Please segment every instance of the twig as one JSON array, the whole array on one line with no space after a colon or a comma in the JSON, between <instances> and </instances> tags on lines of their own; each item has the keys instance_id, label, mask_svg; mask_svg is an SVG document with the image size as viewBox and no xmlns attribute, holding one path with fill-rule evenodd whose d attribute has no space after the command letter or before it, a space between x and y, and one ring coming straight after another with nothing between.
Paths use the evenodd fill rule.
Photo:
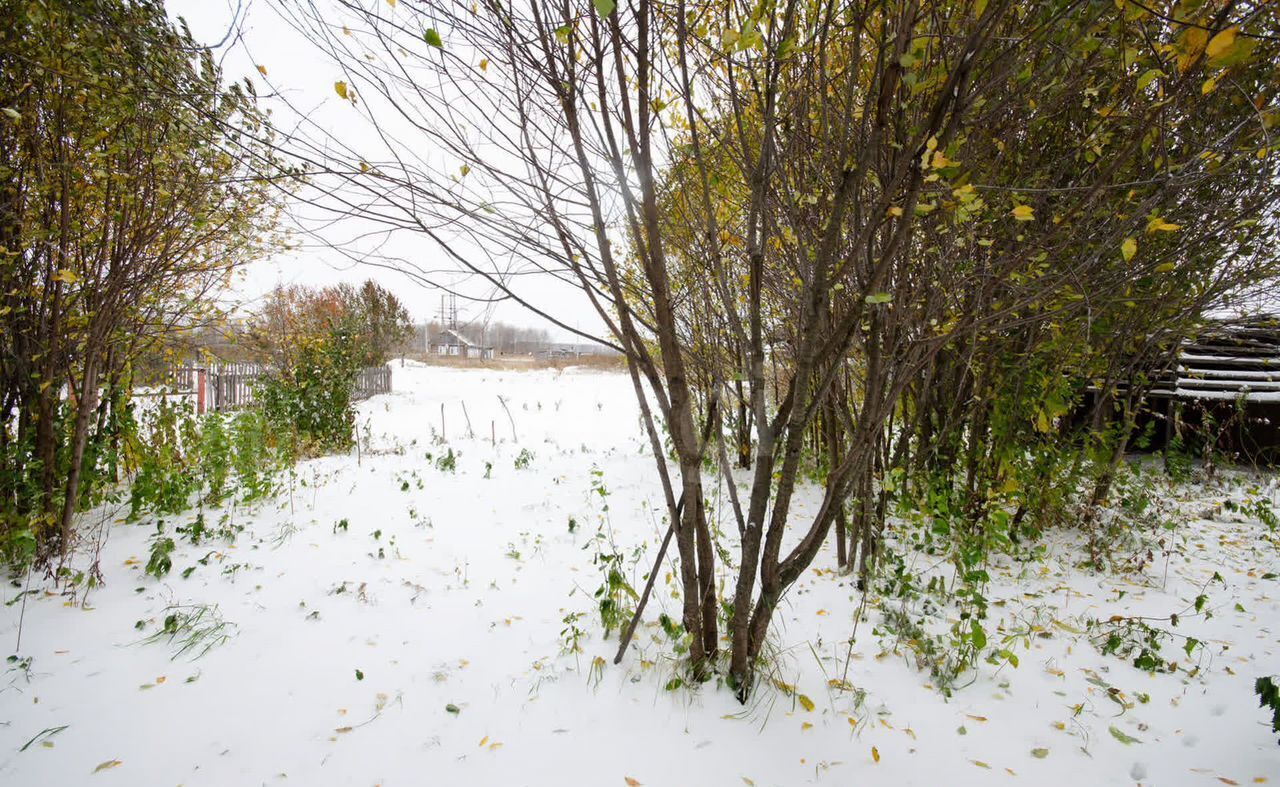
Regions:
<instances>
[{"instance_id":1,"label":"twig","mask_svg":"<svg viewBox=\"0 0 1280 787\"><path fill-rule=\"evenodd\" d=\"M620 641L620 645L613 662L615 665L620 663L633 636L648 600L673 535L675 523L671 522L668 527L654 564L632 617ZM684 497L683 492L676 506L676 522L680 518L684 504Z\"/></svg>"},{"instance_id":2,"label":"twig","mask_svg":"<svg viewBox=\"0 0 1280 787\"><path fill-rule=\"evenodd\" d=\"M847 685L847 677L852 655L852 651L856 638L856 632L866 604L867 592L866 588L868 583L864 583L862 591L862 597L855 616L855 620L852 632L848 642L848 646L844 668L842 674L841 685Z\"/></svg>"},{"instance_id":3,"label":"twig","mask_svg":"<svg viewBox=\"0 0 1280 787\"><path fill-rule=\"evenodd\" d=\"M15 653L21 653L21 639L25 614L26 601L29 594L29 586L33 563L35 562L29 561L27 576L22 596L22 601L15 648Z\"/></svg>"},{"instance_id":4,"label":"twig","mask_svg":"<svg viewBox=\"0 0 1280 787\"><path fill-rule=\"evenodd\" d=\"M508 407L505 398L499 394L497 397L507 414L511 425L513 438L513 442L518 442L514 420Z\"/></svg>"},{"instance_id":5,"label":"twig","mask_svg":"<svg viewBox=\"0 0 1280 787\"><path fill-rule=\"evenodd\" d=\"M467 434L469 438L474 438L474 434L467 410L465 400L461 400L461 405L467 427Z\"/></svg>"}]
</instances>

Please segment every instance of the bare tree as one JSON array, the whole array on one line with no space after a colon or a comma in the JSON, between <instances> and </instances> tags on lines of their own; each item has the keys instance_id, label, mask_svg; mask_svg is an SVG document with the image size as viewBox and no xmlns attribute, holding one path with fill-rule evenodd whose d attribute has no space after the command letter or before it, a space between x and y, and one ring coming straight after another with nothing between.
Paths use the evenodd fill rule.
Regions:
<instances>
[{"instance_id":1,"label":"bare tree","mask_svg":"<svg viewBox=\"0 0 1280 787\"><path fill-rule=\"evenodd\" d=\"M1103 287L1119 293L1135 279L1127 240L1175 206L1180 182L1211 190L1227 179L1195 159L1220 149L1254 196L1273 168L1240 163L1265 146L1256 108L1234 110L1237 129L1194 135L1177 152L1178 169L1147 168L1150 130L1165 112L1171 135L1190 128L1206 69L1228 70L1255 45L1272 46L1273 18L1254 5L1219 3L1194 23L1088 2L1014 4L1008 0L701 4L496 2L393 6L283 2L283 14L347 71L334 90L369 119L378 137L365 148L304 123L290 150L335 183L326 193L298 196L394 232L430 237L460 266L566 328L520 295L519 275L538 272L578 287L626 359L657 467L677 551L692 674L704 677L720 649L720 612L729 608L729 679L748 697L776 606L816 555L851 494L860 498L864 555L874 539L870 501L891 458L888 425L910 385L923 390L941 348L1076 309L1064 288ZM753 429L754 465L745 505L739 506L740 558L725 605L718 596L714 538L703 499L703 459L717 435L726 390L740 401L739 422ZM834 448L818 512L798 522L791 509L811 433L825 411ZM1079 97L1118 85L1107 115ZM1261 37L1246 35L1215 38L1241 25L1266 27ZM666 426L676 461L667 461L659 426ZM1118 215L1113 195L1138 192ZM1134 59L1122 41L1143 41L1142 56Z\"/></svg>"}]
</instances>

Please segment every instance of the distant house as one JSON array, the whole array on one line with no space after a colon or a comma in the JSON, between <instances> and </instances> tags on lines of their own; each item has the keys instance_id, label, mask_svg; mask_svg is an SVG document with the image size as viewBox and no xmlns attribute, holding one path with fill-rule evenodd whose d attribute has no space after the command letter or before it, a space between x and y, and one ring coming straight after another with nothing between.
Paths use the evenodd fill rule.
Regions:
<instances>
[{"instance_id":1,"label":"distant house","mask_svg":"<svg viewBox=\"0 0 1280 787\"><path fill-rule=\"evenodd\" d=\"M474 359L492 359L494 355L494 347L481 345L469 339L456 330L452 329L444 329L435 338L435 354L442 356L453 356Z\"/></svg>"}]
</instances>

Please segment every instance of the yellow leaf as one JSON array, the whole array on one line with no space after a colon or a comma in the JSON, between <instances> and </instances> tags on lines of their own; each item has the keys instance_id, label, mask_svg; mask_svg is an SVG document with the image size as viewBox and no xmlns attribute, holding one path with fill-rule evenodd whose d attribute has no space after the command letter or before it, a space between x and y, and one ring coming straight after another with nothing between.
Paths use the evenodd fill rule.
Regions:
<instances>
[{"instance_id":1,"label":"yellow leaf","mask_svg":"<svg viewBox=\"0 0 1280 787\"><path fill-rule=\"evenodd\" d=\"M387 4L391 7L395 7L396 5L397 0L387 0Z\"/></svg>"},{"instance_id":2,"label":"yellow leaf","mask_svg":"<svg viewBox=\"0 0 1280 787\"><path fill-rule=\"evenodd\" d=\"M986 763L982 761L976 760L971 760L972 764L978 767L986 769L990 769L990 766Z\"/></svg>"},{"instance_id":3,"label":"yellow leaf","mask_svg":"<svg viewBox=\"0 0 1280 787\"><path fill-rule=\"evenodd\" d=\"M1201 90L1202 95L1206 95L1212 92L1216 89L1217 83L1215 78L1209 78L1202 83Z\"/></svg>"},{"instance_id":4,"label":"yellow leaf","mask_svg":"<svg viewBox=\"0 0 1280 787\"><path fill-rule=\"evenodd\" d=\"M123 763L117 759L112 760L106 761L100 764L94 769L93 773L97 773L106 770L117 767Z\"/></svg>"},{"instance_id":5,"label":"yellow leaf","mask_svg":"<svg viewBox=\"0 0 1280 787\"><path fill-rule=\"evenodd\" d=\"M344 100L348 100L348 87L345 81L338 81L334 83L334 88L337 94Z\"/></svg>"},{"instance_id":6,"label":"yellow leaf","mask_svg":"<svg viewBox=\"0 0 1280 787\"><path fill-rule=\"evenodd\" d=\"M641 783L632 777L626 776L623 781L630 787L638 787Z\"/></svg>"},{"instance_id":7,"label":"yellow leaf","mask_svg":"<svg viewBox=\"0 0 1280 787\"><path fill-rule=\"evenodd\" d=\"M1025 205L1018 205L1011 210L1011 214L1017 221L1030 221L1034 219L1034 210L1031 206Z\"/></svg>"},{"instance_id":8,"label":"yellow leaf","mask_svg":"<svg viewBox=\"0 0 1280 787\"><path fill-rule=\"evenodd\" d=\"M488 69L489 62L487 58L482 58L479 63L479 67L482 72L487 72L487 67Z\"/></svg>"},{"instance_id":9,"label":"yellow leaf","mask_svg":"<svg viewBox=\"0 0 1280 787\"><path fill-rule=\"evenodd\" d=\"M463 164L460 169L460 174L464 177L468 175L471 170L470 166L466 164Z\"/></svg>"},{"instance_id":10,"label":"yellow leaf","mask_svg":"<svg viewBox=\"0 0 1280 787\"><path fill-rule=\"evenodd\" d=\"M493 751L503 746L502 742L494 742L488 745L489 750Z\"/></svg>"},{"instance_id":11,"label":"yellow leaf","mask_svg":"<svg viewBox=\"0 0 1280 787\"><path fill-rule=\"evenodd\" d=\"M1181 229L1181 225L1174 223L1167 222L1162 218L1157 216L1151 219L1148 223L1146 230L1148 234L1152 234L1158 231L1171 232L1177 231Z\"/></svg>"},{"instance_id":12,"label":"yellow leaf","mask_svg":"<svg viewBox=\"0 0 1280 787\"><path fill-rule=\"evenodd\" d=\"M268 73L266 67L261 65L257 65L256 67L260 74L265 77Z\"/></svg>"},{"instance_id":13,"label":"yellow leaf","mask_svg":"<svg viewBox=\"0 0 1280 787\"><path fill-rule=\"evenodd\" d=\"M1121 249L1123 258L1126 262L1131 260L1136 253L1138 246L1136 239L1129 237L1122 242Z\"/></svg>"},{"instance_id":14,"label":"yellow leaf","mask_svg":"<svg viewBox=\"0 0 1280 787\"><path fill-rule=\"evenodd\" d=\"M80 279L75 272L68 269L61 269L55 273L52 277L53 280L70 284L74 283Z\"/></svg>"},{"instance_id":15,"label":"yellow leaf","mask_svg":"<svg viewBox=\"0 0 1280 787\"><path fill-rule=\"evenodd\" d=\"M880 755L876 746L871 746L871 755L874 762L878 763L880 760Z\"/></svg>"},{"instance_id":16,"label":"yellow leaf","mask_svg":"<svg viewBox=\"0 0 1280 787\"><path fill-rule=\"evenodd\" d=\"M1177 48L1179 52L1178 60L1179 70L1185 73L1205 49L1208 39L1208 32L1200 27L1188 26L1180 37Z\"/></svg>"},{"instance_id":17,"label":"yellow leaf","mask_svg":"<svg viewBox=\"0 0 1280 787\"><path fill-rule=\"evenodd\" d=\"M887 211L887 215L895 217L899 217L903 215L903 209L898 206L890 206Z\"/></svg>"},{"instance_id":18,"label":"yellow leaf","mask_svg":"<svg viewBox=\"0 0 1280 787\"><path fill-rule=\"evenodd\" d=\"M1223 30L1215 35L1209 40L1205 50L1210 59L1218 59L1230 53L1234 46L1238 27L1233 26Z\"/></svg>"},{"instance_id":19,"label":"yellow leaf","mask_svg":"<svg viewBox=\"0 0 1280 787\"><path fill-rule=\"evenodd\" d=\"M1166 273L1175 270L1176 264L1171 262L1167 262L1157 266L1154 270L1158 273Z\"/></svg>"},{"instance_id":20,"label":"yellow leaf","mask_svg":"<svg viewBox=\"0 0 1280 787\"><path fill-rule=\"evenodd\" d=\"M802 731L805 730L811 729L813 726L813 724L808 722L802 722Z\"/></svg>"},{"instance_id":21,"label":"yellow leaf","mask_svg":"<svg viewBox=\"0 0 1280 787\"><path fill-rule=\"evenodd\" d=\"M808 712L812 712L814 709L814 704L810 698L802 694L798 696L799 704Z\"/></svg>"},{"instance_id":22,"label":"yellow leaf","mask_svg":"<svg viewBox=\"0 0 1280 787\"><path fill-rule=\"evenodd\" d=\"M483 747L487 744L489 740L489 736L484 736L480 741L478 745L479 747Z\"/></svg>"}]
</instances>

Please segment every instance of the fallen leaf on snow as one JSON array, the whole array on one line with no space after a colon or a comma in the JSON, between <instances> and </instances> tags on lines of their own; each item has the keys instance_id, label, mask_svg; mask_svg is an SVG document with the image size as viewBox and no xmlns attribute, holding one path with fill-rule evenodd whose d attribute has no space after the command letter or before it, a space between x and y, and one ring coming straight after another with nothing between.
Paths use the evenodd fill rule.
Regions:
<instances>
[{"instance_id":1,"label":"fallen leaf on snow","mask_svg":"<svg viewBox=\"0 0 1280 787\"><path fill-rule=\"evenodd\" d=\"M642 784L637 780L627 775L624 779L625 783L630 787L638 787Z\"/></svg>"},{"instance_id":2,"label":"fallen leaf on snow","mask_svg":"<svg viewBox=\"0 0 1280 787\"><path fill-rule=\"evenodd\" d=\"M880 755L876 746L871 746L871 755L874 762L878 763L880 760Z\"/></svg>"},{"instance_id":3,"label":"fallen leaf on snow","mask_svg":"<svg viewBox=\"0 0 1280 787\"><path fill-rule=\"evenodd\" d=\"M112 760L106 761L100 764L94 769L93 773L96 773L116 767L122 764L122 760L114 759Z\"/></svg>"},{"instance_id":4,"label":"fallen leaf on snow","mask_svg":"<svg viewBox=\"0 0 1280 787\"><path fill-rule=\"evenodd\" d=\"M1117 740L1126 745L1134 743L1141 743L1142 741L1125 733L1113 725L1108 728L1110 733L1116 740Z\"/></svg>"}]
</instances>

